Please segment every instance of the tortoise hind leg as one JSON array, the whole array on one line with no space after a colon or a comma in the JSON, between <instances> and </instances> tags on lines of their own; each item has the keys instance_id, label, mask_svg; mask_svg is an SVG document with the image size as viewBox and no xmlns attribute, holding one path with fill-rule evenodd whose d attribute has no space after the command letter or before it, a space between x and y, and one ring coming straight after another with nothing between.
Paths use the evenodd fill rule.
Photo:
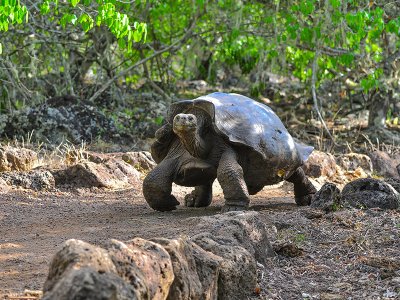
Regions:
<instances>
[{"instance_id":1,"label":"tortoise hind leg","mask_svg":"<svg viewBox=\"0 0 400 300\"><path fill-rule=\"evenodd\" d=\"M172 184L174 176L175 170L176 160L170 159L164 160L151 171L146 177L143 182L143 193L146 200L150 207L156 210L161 211L167 211L174 210L179 203L176 199L171 193L172 189Z\"/></svg>"},{"instance_id":2,"label":"tortoise hind leg","mask_svg":"<svg viewBox=\"0 0 400 300\"><path fill-rule=\"evenodd\" d=\"M290 177L285 180L294 184L294 189L295 201L297 205L301 206L310 205L312 198L317 191L313 184L310 181L306 176L302 168L300 166Z\"/></svg>"},{"instance_id":3,"label":"tortoise hind leg","mask_svg":"<svg viewBox=\"0 0 400 300\"><path fill-rule=\"evenodd\" d=\"M225 200L225 204L223 208L222 207L222 212L247 209L249 205L249 195L248 191L243 175L243 170L237 161L237 155L233 149L229 148L222 154L217 171L217 177L220 184L223 190Z\"/></svg>"},{"instance_id":4,"label":"tortoise hind leg","mask_svg":"<svg viewBox=\"0 0 400 300\"><path fill-rule=\"evenodd\" d=\"M211 183L207 185L196 186L194 190L189 194L188 193L185 197L185 205L188 207L206 207L210 205L212 200L212 183Z\"/></svg>"}]
</instances>

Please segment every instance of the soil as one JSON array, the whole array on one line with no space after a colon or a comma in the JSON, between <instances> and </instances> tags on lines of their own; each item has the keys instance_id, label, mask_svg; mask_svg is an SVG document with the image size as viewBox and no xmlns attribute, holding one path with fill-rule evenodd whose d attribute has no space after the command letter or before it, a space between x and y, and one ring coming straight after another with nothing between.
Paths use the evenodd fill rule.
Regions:
<instances>
[{"instance_id":1,"label":"soil","mask_svg":"<svg viewBox=\"0 0 400 300\"><path fill-rule=\"evenodd\" d=\"M278 255L270 260L266 266L258 264L258 275L259 285L251 299L400 299L400 211L364 210L341 210L328 214L295 205L290 185L285 184L266 188L252 198L250 209L259 211L261 218L267 223L275 225L278 231L270 236ZM220 188L216 187L214 191L214 201L210 207L199 209L180 207L175 211L159 213L147 207L139 186L128 190L109 191L101 189L58 190L49 192L34 192L26 190L19 190L0 195L0 300L21 293L26 289L41 290L46 277L51 258L66 239L80 239L103 247L110 238L124 241L137 237L147 238L156 237L174 237L194 234L188 226L188 218L217 214L224 202ZM175 193L181 201L186 192L185 188L174 187Z\"/></svg>"}]
</instances>

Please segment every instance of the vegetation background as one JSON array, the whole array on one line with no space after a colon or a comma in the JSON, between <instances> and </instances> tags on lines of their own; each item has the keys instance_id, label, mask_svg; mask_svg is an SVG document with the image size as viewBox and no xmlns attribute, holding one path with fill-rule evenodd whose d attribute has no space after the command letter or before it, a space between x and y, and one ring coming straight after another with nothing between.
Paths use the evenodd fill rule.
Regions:
<instances>
[{"instance_id":1,"label":"vegetation background","mask_svg":"<svg viewBox=\"0 0 400 300\"><path fill-rule=\"evenodd\" d=\"M32 1L2 0L0 6L0 136L4 139L25 138L52 143L61 141L51 136L41 134L38 127L47 125L43 123L32 125L28 114L46 105L53 107L84 104L93 107L116 128L117 138L150 137L162 122L169 103L178 99L194 97L198 94L217 90L236 91L267 103L278 111L287 125L300 125L300 131L314 133L310 141L326 151L354 139L353 128L349 124L352 118L357 118L356 131L367 130L363 142L380 143L379 139L397 145L400 141L397 131L399 110L400 2L380 0L285 0L263 1L217 0L150 0L92 1L88 0ZM89 142L107 140L108 128L104 127L91 134ZM67 136L63 137L73 143L80 143L85 135ZM64 96L62 104L51 99L59 99ZM341 135L341 129L345 128L347 132ZM29 118L20 119L23 114ZM143 122L149 125L144 129Z\"/></svg>"}]
</instances>

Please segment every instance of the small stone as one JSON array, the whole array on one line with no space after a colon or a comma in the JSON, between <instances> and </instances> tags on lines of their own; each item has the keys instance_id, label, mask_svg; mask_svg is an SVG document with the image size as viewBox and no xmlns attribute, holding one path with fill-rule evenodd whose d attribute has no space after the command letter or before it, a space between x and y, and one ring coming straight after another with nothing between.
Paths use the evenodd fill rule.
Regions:
<instances>
[{"instance_id":1,"label":"small stone","mask_svg":"<svg viewBox=\"0 0 400 300\"><path fill-rule=\"evenodd\" d=\"M310 206L313 208L318 208L323 210L327 212L333 211L339 208L340 204L340 191L338 187L334 184L332 183L325 183L321 188L314 196L311 202Z\"/></svg>"}]
</instances>

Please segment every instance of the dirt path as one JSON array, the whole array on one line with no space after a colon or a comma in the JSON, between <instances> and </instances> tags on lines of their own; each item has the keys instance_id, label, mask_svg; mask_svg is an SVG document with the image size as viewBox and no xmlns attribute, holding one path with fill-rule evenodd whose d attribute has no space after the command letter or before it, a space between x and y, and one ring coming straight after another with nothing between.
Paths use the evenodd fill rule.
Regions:
<instances>
[{"instance_id":1,"label":"dirt path","mask_svg":"<svg viewBox=\"0 0 400 300\"><path fill-rule=\"evenodd\" d=\"M265 189L257 195L252 197L251 208L260 212L261 218L266 222L273 223L278 229L274 243L289 242L301 251L298 257L290 257L281 254L270 260L267 266L259 266L259 281L261 293L253 299L400 299L400 268L399 264L400 258L400 211L358 210L344 210L328 214L314 214L310 208L300 208L295 205L288 185ZM154 211L147 206L139 188L121 191L85 190L42 193L19 191L0 196L0 300L2 294L19 293L25 289L40 290L46 278L49 263L51 258L65 240L72 238L80 239L101 246L111 238L126 240L139 236L144 238L159 237L173 237L192 234L189 218L219 213L223 201L221 192L217 187L212 205L208 208L196 209L181 207L176 211L162 213ZM174 190L181 201L185 192L182 188Z\"/></svg>"}]
</instances>

